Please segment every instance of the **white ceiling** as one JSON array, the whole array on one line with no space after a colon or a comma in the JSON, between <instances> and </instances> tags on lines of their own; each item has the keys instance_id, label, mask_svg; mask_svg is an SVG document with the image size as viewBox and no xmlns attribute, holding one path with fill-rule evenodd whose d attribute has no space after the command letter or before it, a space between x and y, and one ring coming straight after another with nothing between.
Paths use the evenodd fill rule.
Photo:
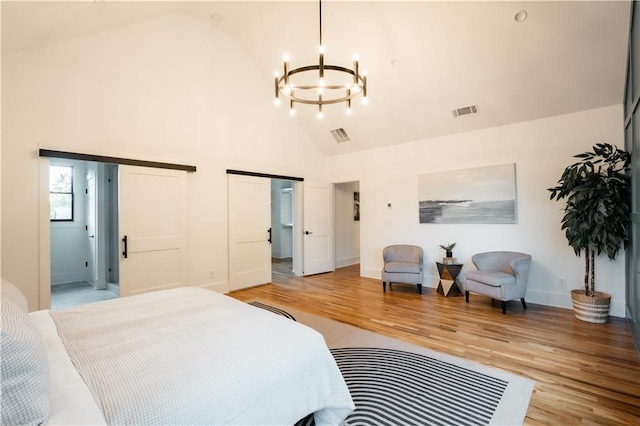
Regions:
<instances>
[{"instance_id":1,"label":"white ceiling","mask_svg":"<svg viewBox=\"0 0 640 426\"><path fill-rule=\"evenodd\" d=\"M498 2L364 1L353 2L325 1L323 5L323 33L326 63L350 67L353 53L359 53L361 65L368 73L369 103L366 107L355 103L353 116L346 117L341 106L326 107L324 120L317 120L314 107L301 105L295 118L326 155L331 155L519 122L621 103L623 98L630 5L629 1ZM283 52L290 54L292 68L317 63L318 25L318 4L314 1L282 2L207 1L191 2L105 2L2 2L2 55L171 13L188 13L232 35L265 74L265 84L272 84L273 71L281 68ZM479 115L454 118L451 109L478 104ZM352 141L338 145L329 131L340 127L347 131ZM523 9L528 12L528 19L520 24L514 20L514 14ZM281 114L288 114L285 106Z\"/></svg>"}]
</instances>

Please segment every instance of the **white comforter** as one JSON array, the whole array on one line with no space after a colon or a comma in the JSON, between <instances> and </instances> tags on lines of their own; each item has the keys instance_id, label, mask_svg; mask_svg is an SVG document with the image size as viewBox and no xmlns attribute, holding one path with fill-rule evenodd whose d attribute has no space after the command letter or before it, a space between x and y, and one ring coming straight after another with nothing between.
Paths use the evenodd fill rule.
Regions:
<instances>
[{"instance_id":1,"label":"white comforter","mask_svg":"<svg viewBox=\"0 0 640 426\"><path fill-rule=\"evenodd\" d=\"M353 410L354 406L345 383L321 335L312 329L280 316L201 288L181 288L92 304L50 313L62 342L75 368L89 389L108 424L292 424L313 411L317 424L338 424ZM40 317L38 322L47 323Z\"/></svg>"}]
</instances>

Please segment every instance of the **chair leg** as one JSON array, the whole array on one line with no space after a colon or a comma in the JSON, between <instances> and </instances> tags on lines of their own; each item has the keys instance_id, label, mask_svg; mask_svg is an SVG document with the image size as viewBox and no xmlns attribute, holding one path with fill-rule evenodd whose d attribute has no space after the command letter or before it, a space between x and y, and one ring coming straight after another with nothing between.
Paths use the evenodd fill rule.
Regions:
<instances>
[{"instance_id":1,"label":"chair leg","mask_svg":"<svg viewBox=\"0 0 640 426\"><path fill-rule=\"evenodd\" d=\"M386 292L386 282L383 281L382 283L383 287L383 292Z\"/></svg>"},{"instance_id":2,"label":"chair leg","mask_svg":"<svg viewBox=\"0 0 640 426\"><path fill-rule=\"evenodd\" d=\"M523 306L523 309L526 310L527 308L527 306L524 298L521 298L521 302Z\"/></svg>"},{"instance_id":3,"label":"chair leg","mask_svg":"<svg viewBox=\"0 0 640 426\"><path fill-rule=\"evenodd\" d=\"M501 301L502 307L502 313L505 314L506 314L506 310L507 302L505 301Z\"/></svg>"},{"instance_id":4,"label":"chair leg","mask_svg":"<svg viewBox=\"0 0 640 426\"><path fill-rule=\"evenodd\" d=\"M422 286L421 284L417 284L417 292L420 294L422 294Z\"/></svg>"},{"instance_id":5,"label":"chair leg","mask_svg":"<svg viewBox=\"0 0 640 426\"><path fill-rule=\"evenodd\" d=\"M465 291L465 299L466 303L469 303L469 291Z\"/></svg>"}]
</instances>

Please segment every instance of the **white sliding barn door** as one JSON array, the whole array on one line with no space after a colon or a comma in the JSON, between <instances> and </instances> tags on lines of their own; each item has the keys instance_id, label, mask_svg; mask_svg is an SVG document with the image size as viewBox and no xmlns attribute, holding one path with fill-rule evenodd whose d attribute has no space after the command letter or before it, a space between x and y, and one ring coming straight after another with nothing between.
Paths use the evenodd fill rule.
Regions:
<instances>
[{"instance_id":1,"label":"white sliding barn door","mask_svg":"<svg viewBox=\"0 0 640 426\"><path fill-rule=\"evenodd\" d=\"M269 178L228 174L228 195L229 233L228 237L229 253L229 287L231 291L271 282L271 246L270 239L271 217L271 182Z\"/></svg>"},{"instance_id":2,"label":"white sliding barn door","mask_svg":"<svg viewBox=\"0 0 640 426\"><path fill-rule=\"evenodd\" d=\"M125 296L185 285L187 278L187 177L185 171L139 167L120 165L119 170L119 200L120 276L120 295Z\"/></svg>"},{"instance_id":3,"label":"white sliding barn door","mask_svg":"<svg viewBox=\"0 0 640 426\"><path fill-rule=\"evenodd\" d=\"M304 275L309 275L327 272L335 270L334 221L333 185L326 183L310 183L305 180L303 193L304 251L304 263L303 267Z\"/></svg>"}]
</instances>

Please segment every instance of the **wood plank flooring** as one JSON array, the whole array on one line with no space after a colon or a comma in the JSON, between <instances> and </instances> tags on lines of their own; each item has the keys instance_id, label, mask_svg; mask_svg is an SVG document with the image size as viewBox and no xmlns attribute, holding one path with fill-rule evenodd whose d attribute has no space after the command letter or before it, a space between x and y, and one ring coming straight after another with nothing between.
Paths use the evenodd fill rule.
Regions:
<instances>
[{"instance_id":1,"label":"wood plank flooring","mask_svg":"<svg viewBox=\"0 0 640 426\"><path fill-rule=\"evenodd\" d=\"M508 371L535 380L536 384L525 422L529 425L575 425L579 424L626 425L640 425L640 361L633 344L628 326L623 319L611 318L607 324L591 324L576 320L571 310L554 308L528 303L528 310L523 310L519 301L509 302L507 315L502 315L499 301L493 304L489 298L472 294L468 305L462 297L443 298L434 289L424 288L422 296L416 293L416 286L394 284L392 290L383 294L380 280L359 277L359 265L339 269L334 272L307 277L296 277L289 273L291 264L281 262L274 265L274 278L271 284L230 293L232 297L242 300L259 298L386 335L414 344Z\"/></svg>"}]
</instances>

